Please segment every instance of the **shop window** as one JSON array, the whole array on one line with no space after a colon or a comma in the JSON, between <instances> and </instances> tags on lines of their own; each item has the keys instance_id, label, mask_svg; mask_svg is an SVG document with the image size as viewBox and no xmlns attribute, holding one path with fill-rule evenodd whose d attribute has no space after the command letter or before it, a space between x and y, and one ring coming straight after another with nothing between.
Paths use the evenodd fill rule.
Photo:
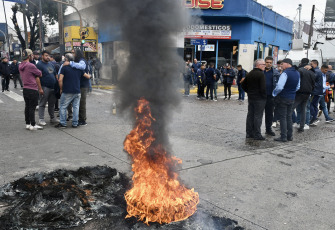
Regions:
<instances>
[{"instance_id":1,"label":"shop window","mask_svg":"<svg viewBox=\"0 0 335 230\"><path fill-rule=\"evenodd\" d=\"M254 60L257 60L258 58L258 44L256 41L254 44Z\"/></svg>"}]
</instances>

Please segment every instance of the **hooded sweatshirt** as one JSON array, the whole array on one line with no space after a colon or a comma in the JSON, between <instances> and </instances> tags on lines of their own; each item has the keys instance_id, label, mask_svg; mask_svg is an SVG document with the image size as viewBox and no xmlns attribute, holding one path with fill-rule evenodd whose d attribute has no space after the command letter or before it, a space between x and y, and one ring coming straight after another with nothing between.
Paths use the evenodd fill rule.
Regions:
<instances>
[{"instance_id":1,"label":"hooded sweatshirt","mask_svg":"<svg viewBox=\"0 0 335 230\"><path fill-rule=\"evenodd\" d=\"M40 70L39 71L35 65L29 62L23 62L19 65L19 69L22 80L24 87L24 89L27 89L38 90L38 86L36 82L36 77L40 77L42 74L42 73Z\"/></svg>"}]
</instances>

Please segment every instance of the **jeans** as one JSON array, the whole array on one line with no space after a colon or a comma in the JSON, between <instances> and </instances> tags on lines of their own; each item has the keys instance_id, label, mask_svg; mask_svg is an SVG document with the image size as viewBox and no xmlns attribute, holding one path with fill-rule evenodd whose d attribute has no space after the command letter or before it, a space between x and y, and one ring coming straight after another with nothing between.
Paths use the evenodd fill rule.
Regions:
<instances>
[{"instance_id":1,"label":"jeans","mask_svg":"<svg viewBox=\"0 0 335 230\"><path fill-rule=\"evenodd\" d=\"M190 82L188 81L184 81L184 88L185 90L184 95L189 95L190 93Z\"/></svg>"},{"instance_id":2,"label":"jeans","mask_svg":"<svg viewBox=\"0 0 335 230\"><path fill-rule=\"evenodd\" d=\"M317 95L313 95L311 99L311 106L310 108L311 120L316 120L317 118L318 110L318 106L320 98L321 97Z\"/></svg>"},{"instance_id":3,"label":"jeans","mask_svg":"<svg viewBox=\"0 0 335 230\"><path fill-rule=\"evenodd\" d=\"M36 107L38 104L38 98L39 96L38 91L30 89L25 89L24 87L23 91L23 95L25 103L25 120L27 125L32 124L30 125L35 126L36 122L35 121L35 113Z\"/></svg>"},{"instance_id":4,"label":"jeans","mask_svg":"<svg viewBox=\"0 0 335 230\"><path fill-rule=\"evenodd\" d=\"M73 114L72 125L74 126L78 126L79 107L80 100L81 96L81 94L70 94L62 93L60 100L60 112L59 110L60 118L60 122L63 126L67 126L66 115L67 108L72 101L73 109Z\"/></svg>"},{"instance_id":5,"label":"jeans","mask_svg":"<svg viewBox=\"0 0 335 230\"><path fill-rule=\"evenodd\" d=\"M54 90L47 87L42 87L44 94L42 95L40 95L39 110L39 118L40 120L44 120L45 111L46 103L48 103L48 112L51 120L52 119L55 117L54 114L54 110L56 99L56 98Z\"/></svg>"},{"instance_id":6,"label":"jeans","mask_svg":"<svg viewBox=\"0 0 335 230\"><path fill-rule=\"evenodd\" d=\"M307 103L309 98L309 94L296 94L295 102L294 103L293 110L296 109L297 111L297 116L296 121L299 125L300 123L300 129L303 129L306 122L306 111Z\"/></svg>"},{"instance_id":7,"label":"jeans","mask_svg":"<svg viewBox=\"0 0 335 230\"><path fill-rule=\"evenodd\" d=\"M330 120L331 118L329 116L327 107L325 101L325 96L320 96L319 105L320 103L320 109L322 110L326 120Z\"/></svg>"},{"instance_id":8,"label":"jeans","mask_svg":"<svg viewBox=\"0 0 335 230\"><path fill-rule=\"evenodd\" d=\"M284 98L276 97L275 101L276 100L278 104L278 113L280 122L281 136L282 139L285 140L292 138L293 132L292 111L293 113L294 100Z\"/></svg>"},{"instance_id":9,"label":"jeans","mask_svg":"<svg viewBox=\"0 0 335 230\"><path fill-rule=\"evenodd\" d=\"M245 95L245 93L243 89L242 90L242 85L240 84L238 84L239 98L237 99L244 101Z\"/></svg>"},{"instance_id":10,"label":"jeans","mask_svg":"<svg viewBox=\"0 0 335 230\"><path fill-rule=\"evenodd\" d=\"M2 76L2 90L5 91L3 90L8 90L9 89L10 77L11 76Z\"/></svg>"},{"instance_id":11,"label":"jeans","mask_svg":"<svg viewBox=\"0 0 335 230\"><path fill-rule=\"evenodd\" d=\"M88 88L81 88L80 91L81 89L81 94L79 110L79 121L83 122L86 121L87 117L86 116L86 99L88 91ZM74 116L74 112L73 113L73 118ZM74 103L73 106L74 107ZM74 110L74 108L72 109Z\"/></svg>"},{"instance_id":12,"label":"jeans","mask_svg":"<svg viewBox=\"0 0 335 230\"><path fill-rule=\"evenodd\" d=\"M231 88L232 84L230 83L225 83L224 86L224 94L226 99L227 97L227 89L229 94L229 99L231 96Z\"/></svg>"},{"instance_id":13,"label":"jeans","mask_svg":"<svg viewBox=\"0 0 335 230\"><path fill-rule=\"evenodd\" d=\"M193 85L196 85L197 79L197 74L195 73L193 73L193 77L192 82L193 80Z\"/></svg>"},{"instance_id":14,"label":"jeans","mask_svg":"<svg viewBox=\"0 0 335 230\"><path fill-rule=\"evenodd\" d=\"M250 100L249 98L248 103L248 112L246 124L246 131L247 135L257 137L261 136L261 128L264 110L265 108L266 100Z\"/></svg>"},{"instance_id":15,"label":"jeans","mask_svg":"<svg viewBox=\"0 0 335 230\"><path fill-rule=\"evenodd\" d=\"M266 131L268 132L272 130L272 124L274 116L274 97L270 95L268 95L267 98L265 108L265 117Z\"/></svg>"},{"instance_id":16,"label":"jeans","mask_svg":"<svg viewBox=\"0 0 335 230\"><path fill-rule=\"evenodd\" d=\"M210 94L211 100L213 100L213 96L214 82L209 82L211 83L207 83L206 95L206 99L210 98L208 96L210 90Z\"/></svg>"}]
</instances>

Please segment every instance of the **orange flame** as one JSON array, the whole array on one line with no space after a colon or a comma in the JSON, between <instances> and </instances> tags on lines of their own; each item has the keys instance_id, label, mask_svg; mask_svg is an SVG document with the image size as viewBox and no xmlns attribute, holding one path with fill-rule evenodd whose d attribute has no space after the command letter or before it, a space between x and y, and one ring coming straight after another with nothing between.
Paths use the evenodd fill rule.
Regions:
<instances>
[{"instance_id":1,"label":"orange flame","mask_svg":"<svg viewBox=\"0 0 335 230\"><path fill-rule=\"evenodd\" d=\"M175 157L169 157L161 144L155 143L154 133L151 126L156 120L152 117L149 102L143 98L138 101L138 105L135 109L136 115L136 126L125 139L124 144L124 148L133 158L132 170L134 173L133 178L133 188L126 192L125 197L127 204L127 210L128 214L125 218L136 217L147 224L150 222L167 223L184 220L194 214L197 208L199 201L199 195L193 189L189 190L178 181L178 173L171 171L177 164L181 164L181 160Z\"/></svg>"}]
</instances>

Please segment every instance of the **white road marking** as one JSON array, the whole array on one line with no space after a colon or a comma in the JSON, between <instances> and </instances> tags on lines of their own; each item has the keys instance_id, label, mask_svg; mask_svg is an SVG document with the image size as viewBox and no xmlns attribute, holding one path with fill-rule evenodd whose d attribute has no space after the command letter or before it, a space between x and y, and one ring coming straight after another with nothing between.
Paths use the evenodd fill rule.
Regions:
<instances>
[{"instance_id":1,"label":"white road marking","mask_svg":"<svg viewBox=\"0 0 335 230\"><path fill-rule=\"evenodd\" d=\"M102 93L94 92L93 90L92 94L95 95L100 96L104 94Z\"/></svg>"},{"instance_id":2,"label":"white road marking","mask_svg":"<svg viewBox=\"0 0 335 230\"><path fill-rule=\"evenodd\" d=\"M18 102L23 102L24 100L23 96L20 95L11 91L7 92L4 92L4 96L5 95L14 100Z\"/></svg>"},{"instance_id":3,"label":"white road marking","mask_svg":"<svg viewBox=\"0 0 335 230\"><path fill-rule=\"evenodd\" d=\"M112 94L114 93L111 91L98 89L94 89L93 92L95 91L103 93Z\"/></svg>"}]
</instances>

